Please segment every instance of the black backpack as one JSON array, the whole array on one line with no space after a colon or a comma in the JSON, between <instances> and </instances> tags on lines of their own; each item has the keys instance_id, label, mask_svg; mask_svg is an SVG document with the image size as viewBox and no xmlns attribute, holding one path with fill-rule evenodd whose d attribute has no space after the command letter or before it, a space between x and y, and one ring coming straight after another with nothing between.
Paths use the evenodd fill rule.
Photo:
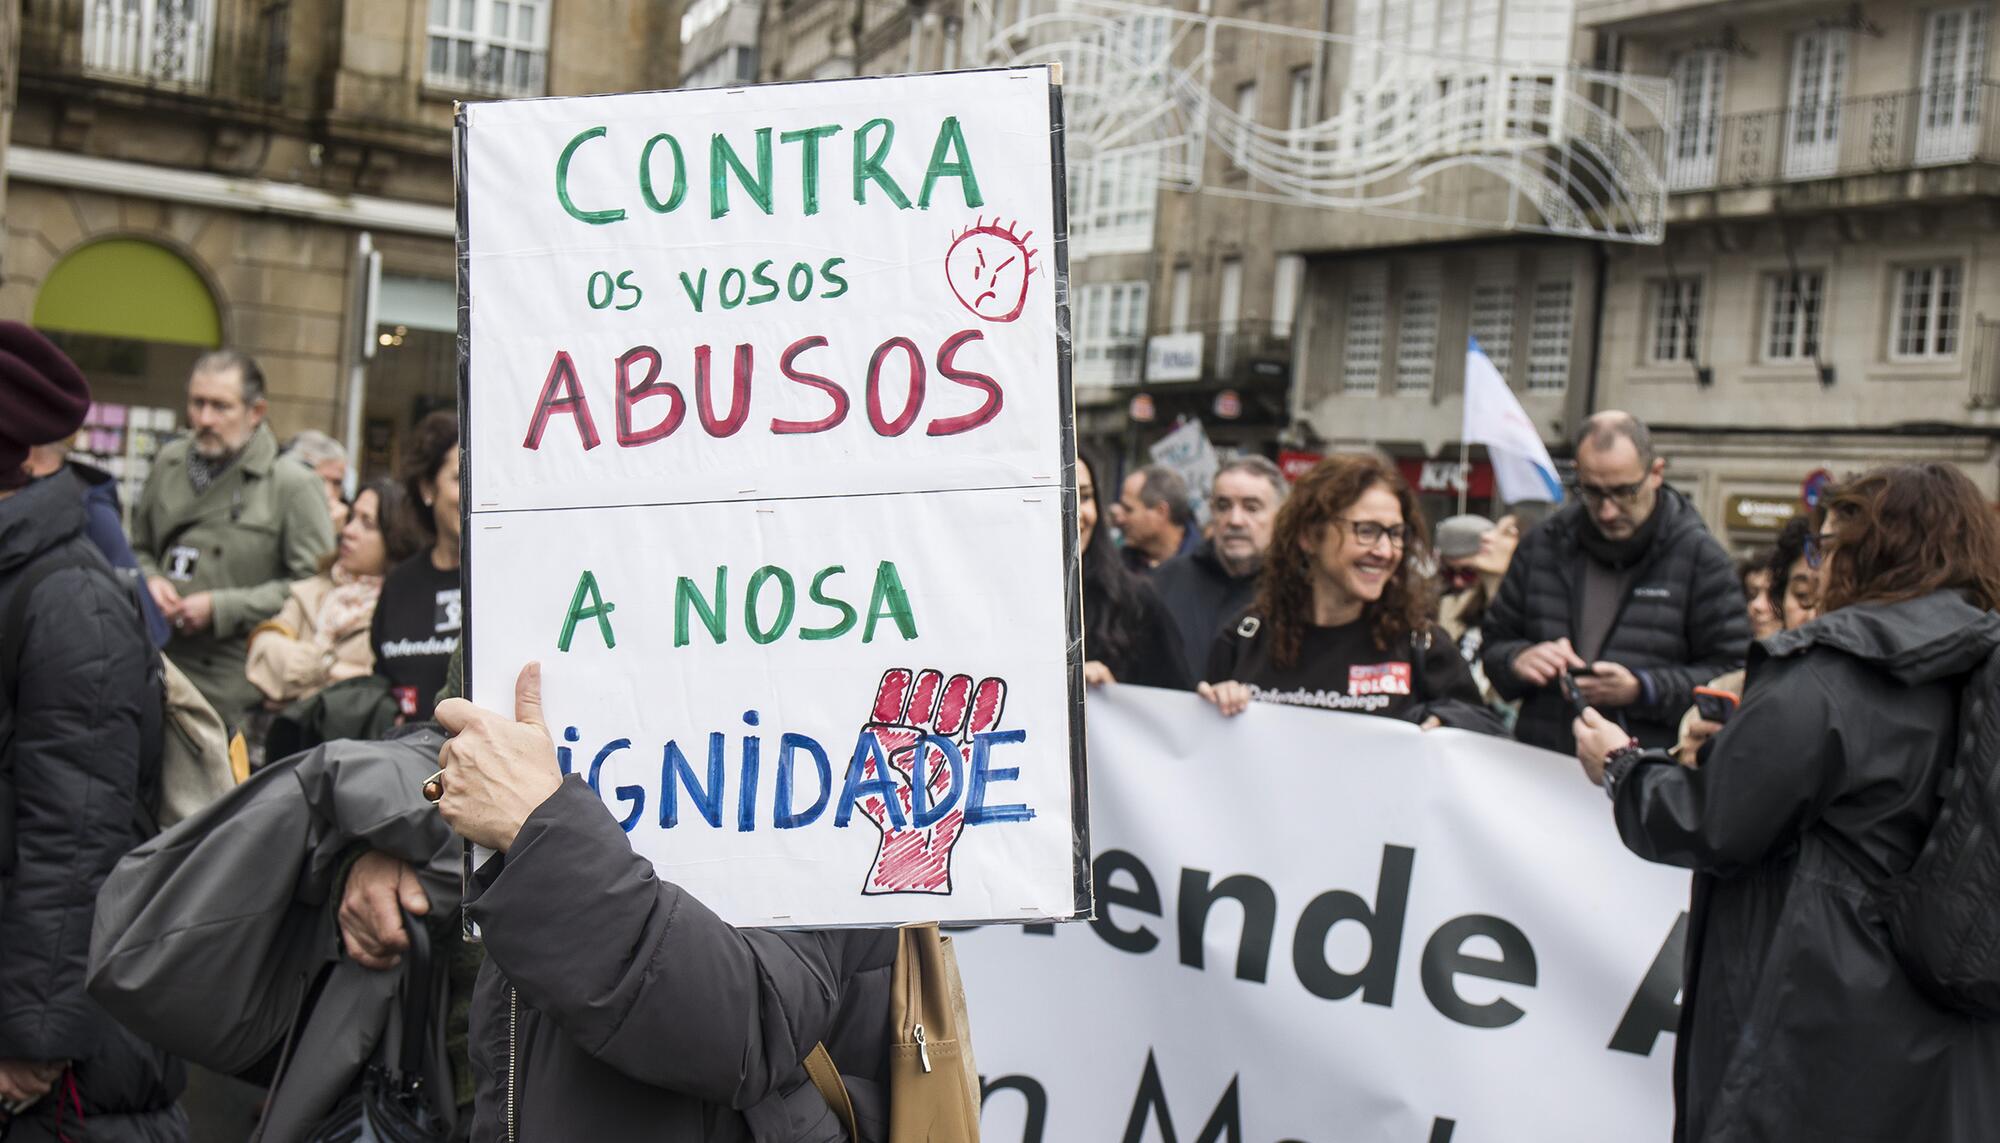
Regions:
<instances>
[{"instance_id":1,"label":"black backpack","mask_svg":"<svg viewBox=\"0 0 2000 1143\"><path fill-rule=\"evenodd\" d=\"M1945 1008L1976 1018L2000 1018L2000 889L2000 652L1996 652L1968 681L1961 698L1958 747L1954 761L1939 783L1940 808L1932 830L1911 868L1881 885L1877 895L1896 955L1919 988Z\"/></svg>"}]
</instances>

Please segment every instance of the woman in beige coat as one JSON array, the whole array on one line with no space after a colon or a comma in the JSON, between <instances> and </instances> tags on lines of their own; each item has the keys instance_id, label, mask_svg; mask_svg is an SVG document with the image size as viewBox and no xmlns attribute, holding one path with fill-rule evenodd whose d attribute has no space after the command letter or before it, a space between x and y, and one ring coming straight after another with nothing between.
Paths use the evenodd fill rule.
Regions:
<instances>
[{"instance_id":1,"label":"woman in beige coat","mask_svg":"<svg viewBox=\"0 0 2000 1143\"><path fill-rule=\"evenodd\" d=\"M250 635L246 673L273 710L309 696L333 683L371 674L374 666L368 633L386 569L409 555L413 547L404 523L404 496L398 483L378 480L359 491L330 561L319 575L293 583L284 606L274 618L258 626Z\"/></svg>"}]
</instances>

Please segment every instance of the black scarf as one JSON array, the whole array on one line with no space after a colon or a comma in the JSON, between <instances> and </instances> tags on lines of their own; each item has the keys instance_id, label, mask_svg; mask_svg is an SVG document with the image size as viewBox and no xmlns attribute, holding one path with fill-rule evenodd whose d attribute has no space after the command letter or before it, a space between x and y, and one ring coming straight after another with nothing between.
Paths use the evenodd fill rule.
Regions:
<instances>
[{"instance_id":1,"label":"black scarf","mask_svg":"<svg viewBox=\"0 0 2000 1143\"><path fill-rule=\"evenodd\" d=\"M1614 571L1623 571L1637 564L1647 556L1660 530L1662 521L1674 508L1664 487L1657 495L1654 511L1632 536L1621 540L1613 540L1604 536L1587 514L1579 523L1577 533L1579 546L1596 562Z\"/></svg>"},{"instance_id":2,"label":"black scarf","mask_svg":"<svg viewBox=\"0 0 2000 1143\"><path fill-rule=\"evenodd\" d=\"M188 472L192 486L197 495L204 493L211 483L226 472L243 454L243 448L216 458L206 457L190 446L186 458Z\"/></svg>"}]
</instances>

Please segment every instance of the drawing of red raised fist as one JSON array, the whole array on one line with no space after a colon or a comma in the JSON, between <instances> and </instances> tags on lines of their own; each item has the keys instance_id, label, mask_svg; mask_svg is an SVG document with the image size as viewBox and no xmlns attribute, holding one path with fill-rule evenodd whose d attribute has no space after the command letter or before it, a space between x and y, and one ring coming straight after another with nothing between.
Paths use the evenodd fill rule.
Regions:
<instances>
[{"instance_id":1,"label":"drawing of red raised fist","mask_svg":"<svg viewBox=\"0 0 2000 1143\"><path fill-rule=\"evenodd\" d=\"M883 835L863 887L864 894L911 893L950 894L950 856L964 826L966 767L975 735L993 729L1000 720L1007 684L996 677L977 682L965 674L945 678L940 671L894 668L883 674L865 733L873 733L889 766L888 783L878 785L878 791L893 785L896 804L892 809L880 792L861 796L855 803ZM875 755L860 761L870 782L883 778ZM924 796L921 806L915 796L920 761Z\"/></svg>"}]
</instances>

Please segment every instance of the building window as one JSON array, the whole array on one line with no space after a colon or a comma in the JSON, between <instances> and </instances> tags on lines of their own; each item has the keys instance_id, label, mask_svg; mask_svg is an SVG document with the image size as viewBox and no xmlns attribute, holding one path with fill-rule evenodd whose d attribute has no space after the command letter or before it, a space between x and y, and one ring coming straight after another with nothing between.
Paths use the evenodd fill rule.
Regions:
<instances>
[{"instance_id":1,"label":"building window","mask_svg":"<svg viewBox=\"0 0 2000 1143\"><path fill-rule=\"evenodd\" d=\"M1652 285L1653 299L1649 361L1656 363L1667 363L1696 360L1702 313L1702 281L1696 277L1655 281Z\"/></svg>"},{"instance_id":2,"label":"building window","mask_svg":"<svg viewBox=\"0 0 2000 1143\"><path fill-rule=\"evenodd\" d=\"M89 73L143 80L167 86L204 87L209 80L216 25L213 0L86 0L83 6L83 65Z\"/></svg>"},{"instance_id":3,"label":"building window","mask_svg":"<svg viewBox=\"0 0 2000 1143\"><path fill-rule=\"evenodd\" d=\"M1239 168L1246 166L1246 160L1254 141L1254 129L1258 119L1258 86L1254 81L1239 85L1236 91L1235 113L1238 120L1234 163Z\"/></svg>"},{"instance_id":4,"label":"building window","mask_svg":"<svg viewBox=\"0 0 2000 1143\"><path fill-rule=\"evenodd\" d=\"M1815 178L1832 174L1838 167L1840 120L1846 81L1849 40L1847 30L1823 28L1800 34L1794 45L1785 163L1787 178Z\"/></svg>"},{"instance_id":5,"label":"building window","mask_svg":"<svg viewBox=\"0 0 2000 1143\"><path fill-rule=\"evenodd\" d=\"M1953 357L1957 349L1961 303L1960 268L1956 262L1904 267L1898 271L1892 334L1891 357L1900 360L1939 359Z\"/></svg>"},{"instance_id":6,"label":"building window","mask_svg":"<svg viewBox=\"0 0 2000 1143\"><path fill-rule=\"evenodd\" d=\"M1676 120L1667 163L1669 188L1677 190L1712 186L1717 177L1726 52L1713 49L1688 53L1677 59L1671 71L1672 99Z\"/></svg>"},{"instance_id":7,"label":"building window","mask_svg":"<svg viewBox=\"0 0 2000 1143\"><path fill-rule=\"evenodd\" d=\"M1192 267L1184 265L1175 268L1173 272L1170 301L1169 333L1179 334L1188 332L1192 298Z\"/></svg>"},{"instance_id":8,"label":"building window","mask_svg":"<svg viewBox=\"0 0 2000 1143\"><path fill-rule=\"evenodd\" d=\"M1291 336L1304 274L1304 257L1294 254L1278 256L1274 276L1272 310L1272 330L1275 337L1283 339Z\"/></svg>"},{"instance_id":9,"label":"building window","mask_svg":"<svg viewBox=\"0 0 2000 1143\"><path fill-rule=\"evenodd\" d=\"M1143 343L1147 319L1148 287L1144 281L1090 284L1076 290L1074 353L1073 360L1085 378L1116 383L1137 379L1143 356Z\"/></svg>"},{"instance_id":10,"label":"building window","mask_svg":"<svg viewBox=\"0 0 2000 1143\"><path fill-rule=\"evenodd\" d=\"M1311 104L1312 70L1309 66L1292 69L1290 76L1290 90L1287 145L1290 150L1303 152L1308 149L1305 131L1313 125L1313 110Z\"/></svg>"},{"instance_id":11,"label":"building window","mask_svg":"<svg viewBox=\"0 0 2000 1143\"><path fill-rule=\"evenodd\" d=\"M715 54L700 66L688 72L683 78L681 87L692 89L736 86L756 82L756 49L734 44Z\"/></svg>"},{"instance_id":12,"label":"building window","mask_svg":"<svg viewBox=\"0 0 2000 1143\"><path fill-rule=\"evenodd\" d=\"M1384 341L1386 314L1386 285L1384 272L1377 270L1356 272L1349 277L1345 311L1345 336L1343 358L1343 391L1352 394L1372 394L1379 391L1379 377Z\"/></svg>"},{"instance_id":13,"label":"building window","mask_svg":"<svg viewBox=\"0 0 2000 1143\"><path fill-rule=\"evenodd\" d=\"M1218 374L1226 377L1232 373L1236 357L1238 335L1242 304L1243 265L1240 258L1230 257L1222 260L1220 267L1217 319L1216 367Z\"/></svg>"},{"instance_id":14,"label":"building window","mask_svg":"<svg viewBox=\"0 0 2000 1143\"><path fill-rule=\"evenodd\" d=\"M1768 275L1766 281L1768 304L1766 319L1765 355L1766 361L1783 362L1816 359L1819 352L1824 286L1824 276L1819 270Z\"/></svg>"},{"instance_id":15,"label":"building window","mask_svg":"<svg viewBox=\"0 0 2000 1143\"><path fill-rule=\"evenodd\" d=\"M545 89L545 65L548 31L548 3L535 0L429 0L428 49L425 82L432 86L509 95L540 95Z\"/></svg>"},{"instance_id":16,"label":"building window","mask_svg":"<svg viewBox=\"0 0 2000 1143\"><path fill-rule=\"evenodd\" d=\"M1510 369L1516 314L1516 289L1510 275L1504 280L1497 278L1475 281L1470 300L1470 333L1498 371L1505 377Z\"/></svg>"},{"instance_id":17,"label":"building window","mask_svg":"<svg viewBox=\"0 0 2000 1143\"><path fill-rule=\"evenodd\" d=\"M1434 275L1415 277L1404 286L1399 299L1396 368L1396 392L1406 395L1429 394L1434 386L1440 311L1440 282Z\"/></svg>"},{"instance_id":18,"label":"building window","mask_svg":"<svg viewBox=\"0 0 2000 1143\"><path fill-rule=\"evenodd\" d=\"M1566 389L1569 377L1573 310L1572 285L1567 280L1537 283L1533 294L1531 315L1527 389L1534 392L1551 392Z\"/></svg>"},{"instance_id":19,"label":"building window","mask_svg":"<svg viewBox=\"0 0 2000 1143\"><path fill-rule=\"evenodd\" d=\"M1971 158L1978 141L1979 102L1984 88L1987 12L1983 5L1939 9L1928 14L1922 62L1919 123L1916 156L1919 163L1959 162Z\"/></svg>"},{"instance_id":20,"label":"building window","mask_svg":"<svg viewBox=\"0 0 2000 1143\"><path fill-rule=\"evenodd\" d=\"M1072 188L1071 237L1081 257L1099 253L1131 253L1150 249L1153 241L1159 157L1155 150L1111 152L1071 169L1081 172Z\"/></svg>"}]
</instances>

